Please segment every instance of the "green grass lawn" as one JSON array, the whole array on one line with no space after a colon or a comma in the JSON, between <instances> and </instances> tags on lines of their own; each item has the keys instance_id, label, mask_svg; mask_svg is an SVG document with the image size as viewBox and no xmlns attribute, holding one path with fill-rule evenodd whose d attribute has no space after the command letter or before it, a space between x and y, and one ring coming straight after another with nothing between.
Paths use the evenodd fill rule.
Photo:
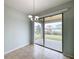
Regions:
<instances>
[{"instance_id":1,"label":"green grass lawn","mask_svg":"<svg viewBox=\"0 0 79 59\"><path fill-rule=\"evenodd\" d=\"M51 35L45 34L45 39L53 40L57 40L61 41L62 39L62 35ZM35 34L35 39L37 40L38 39L42 39L40 34Z\"/></svg>"}]
</instances>

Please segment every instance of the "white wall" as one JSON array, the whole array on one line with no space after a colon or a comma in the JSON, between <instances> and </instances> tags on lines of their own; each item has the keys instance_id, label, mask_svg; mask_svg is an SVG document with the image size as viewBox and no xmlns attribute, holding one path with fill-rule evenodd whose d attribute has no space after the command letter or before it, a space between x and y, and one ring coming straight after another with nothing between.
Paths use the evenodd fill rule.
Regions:
<instances>
[{"instance_id":1,"label":"white wall","mask_svg":"<svg viewBox=\"0 0 79 59\"><path fill-rule=\"evenodd\" d=\"M5 46L4 49L5 47L4 51L5 53L10 51L16 48L24 45L28 45L29 44L30 36L30 22L25 14L24 14L20 12L15 9L11 8L7 6L5 6L4 13L5 13L4 16L5 20L4 18L4 33L5 31L4 35L5 33L4 37L5 39L4 40Z\"/></svg>"}]
</instances>

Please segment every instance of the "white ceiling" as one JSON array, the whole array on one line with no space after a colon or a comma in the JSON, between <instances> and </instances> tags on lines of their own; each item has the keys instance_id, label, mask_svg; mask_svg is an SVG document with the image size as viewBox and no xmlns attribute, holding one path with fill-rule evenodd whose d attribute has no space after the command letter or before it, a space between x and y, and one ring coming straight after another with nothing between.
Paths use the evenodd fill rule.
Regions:
<instances>
[{"instance_id":1,"label":"white ceiling","mask_svg":"<svg viewBox=\"0 0 79 59\"><path fill-rule=\"evenodd\" d=\"M6 0L4 1L5 5L7 5L13 8L15 8L19 11L23 12L27 14L32 14L33 12L33 0ZM35 0L35 13L37 13L41 12L50 8L52 8L59 5L66 3L72 0Z\"/></svg>"}]
</instances>

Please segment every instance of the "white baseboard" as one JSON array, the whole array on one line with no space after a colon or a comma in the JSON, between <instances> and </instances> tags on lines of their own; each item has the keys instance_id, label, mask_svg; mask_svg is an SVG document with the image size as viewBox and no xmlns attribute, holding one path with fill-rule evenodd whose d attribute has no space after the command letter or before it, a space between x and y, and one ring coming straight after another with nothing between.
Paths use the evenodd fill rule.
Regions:
<instances>
[{"instance_id":1,"label":"white baseboard","mask_svg":"<svg viewBox=\"0 0 79 59\"><path fill-rule=\"evenodd\" d=\"M25 46L29 45L29 42L28 44L22 45L11 50L6 52L4 52L4 56L5 55L14 51Z\"/></svg>"}]
</instances>

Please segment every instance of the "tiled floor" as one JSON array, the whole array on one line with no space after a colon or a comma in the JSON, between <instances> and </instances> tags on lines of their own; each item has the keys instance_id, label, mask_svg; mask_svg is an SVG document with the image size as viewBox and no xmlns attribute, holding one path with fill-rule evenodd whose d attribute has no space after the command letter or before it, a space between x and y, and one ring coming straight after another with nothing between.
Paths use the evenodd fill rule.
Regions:
<instances>
[{"instance_id":1,"label":"tiled floor","mask_svg":"<svg viewBox=\"0 0 79 59\"><path fill-rule=\"evenodd\" d=\"M22 48L18 49L17 50L6 55L5 54L5 59L71 59L67 57L66 57L61 53L48 49L37 45L29 45Z\"/></svg>"}]
</instances>

